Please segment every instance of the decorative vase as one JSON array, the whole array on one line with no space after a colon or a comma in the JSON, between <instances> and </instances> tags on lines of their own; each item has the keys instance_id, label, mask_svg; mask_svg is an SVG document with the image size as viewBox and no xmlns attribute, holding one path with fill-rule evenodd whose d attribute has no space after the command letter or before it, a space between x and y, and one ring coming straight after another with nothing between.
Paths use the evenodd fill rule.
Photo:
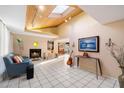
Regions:
<instances>
[{"instance_id":1,"label":"decorative vase","mask_svg":"<svg viewBox=\"0 0 124 93\"><path fill-rule=\"evenodd\" d=\"M124 67L120 67L122 71L122 73L118 78L119 83L120 87L120 88L124 88Z\"/></svg>"}]
</instances>

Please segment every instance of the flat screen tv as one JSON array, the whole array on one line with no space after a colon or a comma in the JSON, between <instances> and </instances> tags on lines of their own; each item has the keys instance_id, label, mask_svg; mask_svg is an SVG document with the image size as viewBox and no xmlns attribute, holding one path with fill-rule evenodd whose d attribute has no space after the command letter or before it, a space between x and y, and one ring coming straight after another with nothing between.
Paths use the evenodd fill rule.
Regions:
<instances>
[{"instance_id":1,"label":"flat screen tv","mask_svg":"<svg viewBox=\"0 0 124 93\"><path fill-rule=\"evenodd\" d=\"M86 52L84 51L89 52L99 52L99 36L94 36L92 37L80 38L78 41L78 47L79 51L83 51Z\"/></svg>"}]
</instances>

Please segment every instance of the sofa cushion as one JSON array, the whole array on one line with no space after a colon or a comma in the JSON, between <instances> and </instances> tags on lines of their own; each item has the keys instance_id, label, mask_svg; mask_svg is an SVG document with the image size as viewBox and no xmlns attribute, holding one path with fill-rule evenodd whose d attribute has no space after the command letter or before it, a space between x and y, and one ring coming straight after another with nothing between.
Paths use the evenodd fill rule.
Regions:
<instances>
[{"instance_id":1,"label":"sofa cushion","mask_svg":"<svg viewBox=\"0 0 124 93\"><path fill-rule=\"evenodd\" d=\"M22 58L21 60L20 56L16 56L18 59L21 64L22 62Z\"/></svg>"},{"instance_id":2,"label":"sofa cushion","mask_svg":"<svg viewBox=\"0 0 124 93\"><path fill-rule=\"evenodd\" d=\"M28 58L26 58L22 61L25 63L26 62L30 62L32 61Z\"/></svg>"},{"instance_id":3,"label":"sofa cushion","mask_svg":"<svg viewBox=\"0 0 124 93\"><path fill-rule=\"evenodd\" d=\"M12 64L13 62L12 57L8 55L5 57L8 61L8 62Z\"/></svg>"},{"instance_id":4,"label":"sofa cushion","mask_svg":"<svg viewBox=\"0 0 124 93\"><path fill-rule=\"evenodd\" d=\"M20 62L17 56L13 56L12 58L14 63L19 64Z\"/></svg>"},{"instance_id":5,"label":"sofa cushion","mask_svg":"<svg viewBox=\"0 0 124 93\"><path fill-rule=\"evenodd\" d=\"M20 57L22 61L24 60L22 56L18 56Z\"/></svg>"}]
</instances>

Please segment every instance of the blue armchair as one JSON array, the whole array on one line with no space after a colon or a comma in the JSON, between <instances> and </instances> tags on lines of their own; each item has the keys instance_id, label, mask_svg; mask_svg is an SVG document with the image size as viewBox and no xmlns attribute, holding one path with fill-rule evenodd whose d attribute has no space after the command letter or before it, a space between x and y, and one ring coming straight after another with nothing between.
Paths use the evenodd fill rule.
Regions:
<instances>
[{"instance_id":1,"label":"blue armchair","mask_svg":"<svg viewBox=\"0 0 124 93\"><path fill-rule=\"evenodd\" d=\"M7 73L9 77L19 76L26 73L27 66L31 65L32 63L30 59L25 57L22 59L24 59L22 63L17 64L13 62L12 58L10 58L14 55L8 55L3 58L5 63Z\"/></svg>"}]
</instances>

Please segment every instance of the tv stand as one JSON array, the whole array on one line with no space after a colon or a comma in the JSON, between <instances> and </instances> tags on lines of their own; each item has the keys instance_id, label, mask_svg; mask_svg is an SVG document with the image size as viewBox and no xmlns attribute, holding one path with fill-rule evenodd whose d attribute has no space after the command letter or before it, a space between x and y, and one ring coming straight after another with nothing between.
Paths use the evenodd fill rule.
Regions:
<instances>
[{"instance_id":1,"label":"tv stand","mask_svg":"<svg viewBox=\"0 0 124 93\"><path fill-rule=\"evenodd\" d=\"M85 58L97 60L95 61L96 63L96 77L98 80L98 67L100 71L100 75L102 76L102 71L100 62L99 58L90 57L86 57L79 55L74 56L77 58L77 67L79 67L79 58Z\"/></svg>"}]
</instances>

